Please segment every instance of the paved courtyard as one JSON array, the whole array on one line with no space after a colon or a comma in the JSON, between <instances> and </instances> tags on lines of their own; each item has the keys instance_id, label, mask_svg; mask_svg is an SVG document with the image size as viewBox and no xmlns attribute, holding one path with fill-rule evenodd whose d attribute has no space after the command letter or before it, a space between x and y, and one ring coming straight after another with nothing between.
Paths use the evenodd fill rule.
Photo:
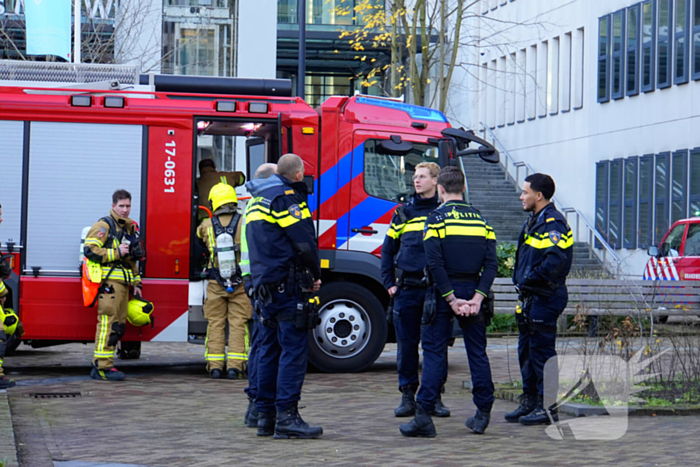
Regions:
<instances>
[{"instance_id":1,"label":"paved courtyard","mask_svg":"<svg viewBox=\"0 0 700 467\"><path fill-rule=\"evenodd\" d=\"M0 394L0 456L16 466L12 430L19 464L32 467L149 466L309 465L455 465L535 465L539 466L582 465L699 465L700 420L693 416L631 417L627 434L616 441L576 441L570 433L562 442L547 437L543 427L525 427L504 422L502 414L513 409L516 404L497 400L492 415L492 422L485 435L479 437L463 426L465 420L476 410L462 382L469 379L468 366L461 339L450 350L450 375L444 401L452 410L452 418L435 420L439 436L434 439L404 439L397 428L406 419L396 419L392 414L401 394L397 393L395 346L390 344L372 369L360 374L332 374L310 373L307 377L302 398L302 415L308 422L324 426L323 439L307 441L259 438L242 423L247 401L243 392L246 381L210 380L203 369L203 346L184 344L144 344L142 360L116 363L129 375L125 382L112 383L90 380L88 376L91 347L76 344L36 350L22 346L16 356L6 358L6 365L18 386ZM514 339L491 339L489 351L496 381L509 382L509 368L514 377L518 375Z\"/></svg>"}]
</instances>

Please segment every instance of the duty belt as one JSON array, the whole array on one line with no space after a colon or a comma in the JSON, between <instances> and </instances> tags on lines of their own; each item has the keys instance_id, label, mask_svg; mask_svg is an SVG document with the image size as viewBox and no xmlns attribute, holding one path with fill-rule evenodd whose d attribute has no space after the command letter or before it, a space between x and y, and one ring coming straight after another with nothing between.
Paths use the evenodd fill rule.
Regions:
<instances>
[{"instance_id":1,"label":"duty belt","mask_svg":"<svg viewBox=\"0 0 700 467\"><path fill-rule=\"evenodd\" d=\"M457 276L449 276L450 281L457 282L471 283L478 282L480 279L480 274L461 274Z\"/></svg>"}]
</instances>

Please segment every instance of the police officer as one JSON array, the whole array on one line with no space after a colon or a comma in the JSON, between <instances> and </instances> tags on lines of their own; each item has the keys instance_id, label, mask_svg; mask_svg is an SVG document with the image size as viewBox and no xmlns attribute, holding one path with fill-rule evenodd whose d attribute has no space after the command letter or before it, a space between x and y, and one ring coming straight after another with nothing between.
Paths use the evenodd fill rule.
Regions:
<instances>
[{"instance_id":1,"label":"police officer","mask_svg":"<svg viewBox=\"0 0 700 467\"><path fill-rule=\"evenodd\" d=\"M256 301L262 320L259 327L258 386L257 404L258 414L258 436L268 436L274 434L275 438L316 438L322 435L322 428L310 426L298 414L298 404L306 371L308 352L308 333L301 286L316 292L321 285L319 258L314 228L306 199L306 186L303 182L304 162L295 154L286 154L278 160L278 174L270 177L281 181L283 185L266 189L252 200L246 216L246 230L252 279Z\"/></svg>"},{"instance_id":2,"label":"police officer","mask_svg":"<svg viewBox=\"0 0 700 467\"><path fill-rule=\"evenodd\" d=\"M246 235L246 221L244 216L241 234L241 260L240 264L245 288L253 309L253 317L248 323L250 331L250 341L248 355L248 362L249 384L245 390L249 403L245 414L244 421L249 428L257 428L258 418L256 403L258 389L257 376L257 360L259 343L258 334L258 323L259 317L255 310L255 301L253 295L252 279L250 272L250 263ZM277 186L284 186L279 178L269 178L277 172L277 164L266 163L257 168L252 181L246 183L246 190L254 197L258 196L264 190ZM251 204L246 205L246 214Z\"/></svg>"},{"instance_id":3,"label":"police officer","mask_svg":"<svg viewBox=\"0 0 700 467\"><path fill-rule=\"evenodd\" d=\"M516 410L505 415L507 422L519 422L524 425L550 424L559 420L555 409L545 410L543 400L544 395L550 401L555 401L559 381L556 374L544 378L544 368L547 361L556 356L556 324L568 301L568 295L565 283L572 264L573 234L565 218L557 209L551 199L555 191L555 183L549 175L534 173L525 178L520 198L525 212L532 212L519 238L513 277L522 304L516 310L519 330L518 353L523 385L523 393L520 406Z\"/></svg>"},{"instance_id":4,"label":"police officer","mask_svg":"<svg viewBox=\"0 0 700 467\"><path fill-rule=\"evenodd\" d=\"M473 387L473 400L478 409L475 416L467 420L466 426L481 435L488 425L494 398L494 390L489 362L486 352L486 327L482 310L482 301L487 296L497 272L496 240L494 232L477 210L463 200L466 182L463 174L457 167L445 167L440 173L438 180L438 192L443 204L426 219L424 243L428 266L436 288L434 313L426 306L422 332L423 362L423 379L417 397L416 415L412 422L401 425L400 432L406 437L433 437L437 434L430 415L437 403L443 378L447 370L446 349L452 334L454 315L458 315L469 363Z\"/></svg>"},{"instance_id":5,"label":"police officer","mask_svg":"<svg viewBox=\"0 0 700 467\"><path fill-rule=\"evenodd\" d=\"M242 224L242 219L237 207L237 197L234 188L226 183L220 183L213 186L209 194L209 200L213 215L211 219L206 219L197 229L197 236L204 241L209 251L207 298L203 307L204 316L208 321L205 356L208 371L212 379L222 378L225 360L226 364L226 378L231 379L241 379L247 377L248 345L249 340L247 322L252 316L252 307L246 295L239 265ZM227 322L229 327L228 342L228 351L226 354L226 326Z\"/></svg>"},{"instance_id":6,"label":"police officer","mask_svg":"<svg viewBox=\"0 0 700 467\"><path fill-rule=\"evenodd\" d=\"M394 411L396 417L407 417L415 415L415 394L419 385L418 368L419 357L418 348L420 340L422 311L427 288L424 271L426 264L425 250L423 246L423 232L426 217L439 206L440 201L437 195L437 179L440 169L436 163L423 162L416 166L413 178L415 193L406 204L397 208L384 241L381 252L381 262L382 280L388 292L394 299L394 312L393 319L397 340L397 363L399 378L399 389L402 393L401 403ZM433 415L440 417L450 417L450 412L439 396Z\"/></svg>"},{"instance_id":7,"label":"police officer","mask_svg":"<svg viewBox=\"0 0 700 467\"><path fill-rule=\"evenodd\" d=\"M127 316L130 290L137 298L142 296L138 262L138 258L143 256L143 252L137 252L136 248L142 248L135 223L128 217L131 209L131 193L122 189L114 192L112 199L112 208L109 216L103 218L92 226L87 235L84 246L84 253L87 259L102 264L102 282L98 295L98 321L95 339L95 347L91 378L101 380L115 381L124 379L124 373L114 368L114 353L116 344L124 335Z\"/></svg>"},{"instance_id":8,"label":"police officer","mask_svg":"<svg viewBox=\"0 0 700 467\"><path fill-rule=\"evenodd\" d=\"M3 366L3 360L6 349L7 341L10 336L5 332L5 322L7 319L3 307L9 293L0 276L0 319L3 322L0 322L0 389L5 389L13 387L16 385L15 381L5 377L2 366ZM2 207L0 204L0 225L2 222ZM6 268L10 265L7 262L7 265L1 265ZM8 316L10 319L11 321L13 317Z\"/></svg>"}]
</instances>

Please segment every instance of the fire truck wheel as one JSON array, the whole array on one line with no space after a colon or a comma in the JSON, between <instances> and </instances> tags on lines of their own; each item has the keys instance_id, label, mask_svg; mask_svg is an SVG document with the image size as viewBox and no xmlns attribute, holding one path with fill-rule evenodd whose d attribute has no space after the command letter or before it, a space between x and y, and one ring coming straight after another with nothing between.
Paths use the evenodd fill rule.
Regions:
<instances>
[{"instance_id":1,"label":"fire truck wheel","mask_svg":"<svg viewBox=\"0 0 700 467\"><path fill-rule=\"evenodd\" d=\"M658 323L662 324L666 324L668 322L669 316L665 315L667 316L659 316L658 319Z\"/></svg>"},{"instance_id":2,"label":"fire truck wheel","mask_svg":"<svg viewBox=\"0 0 700 467\"><path fill-rule=\"evenodd\" d=\"M123 342L119 341L119 347L117 351L118 357L122 360L139 359L141 354L141 342L138 341L134 342Z\"/></svg>"},{"instance_id":3,"label":"fire truck wheel","mask_svg":"<svg viewBox=\"0 0 700 467\"><path fill-rule=\"evenodd\" d=\"M373 364L381 353L386 343L388 328L384 309L380 301L367 289L352 282L334 282L322 286L318 296L320 300L319 325L309 332L310 343L309 354L309 362L320 371L338 373L363 371Z\"/></svg>"}]
</instances>

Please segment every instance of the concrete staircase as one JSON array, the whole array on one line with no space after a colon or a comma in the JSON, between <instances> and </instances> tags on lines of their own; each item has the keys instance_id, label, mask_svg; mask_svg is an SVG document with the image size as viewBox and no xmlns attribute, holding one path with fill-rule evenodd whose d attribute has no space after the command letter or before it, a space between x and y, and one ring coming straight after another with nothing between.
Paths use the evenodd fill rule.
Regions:
<instances>
[{"instance_id":1,"label":"concrete staircase","mask_svg":"<svg viewBox=\"0 0 700 467\"><path fill-rule=\"evenodd\" d=\"M519 199L520 191L516 191L515 186L510 179L506 179L503 167L499 164L490 164L476 158L469 158L465 163L470 201L482 214L495 231L499 243L504 242L517 243L518 237L529 214L522 211L522 205ZM595 274L604 272L603 265L596 255L589 259L588 243L575 243L573 253L573 260L572 271L580 273L591 273Z\"/></svg>"}]
</instances>

